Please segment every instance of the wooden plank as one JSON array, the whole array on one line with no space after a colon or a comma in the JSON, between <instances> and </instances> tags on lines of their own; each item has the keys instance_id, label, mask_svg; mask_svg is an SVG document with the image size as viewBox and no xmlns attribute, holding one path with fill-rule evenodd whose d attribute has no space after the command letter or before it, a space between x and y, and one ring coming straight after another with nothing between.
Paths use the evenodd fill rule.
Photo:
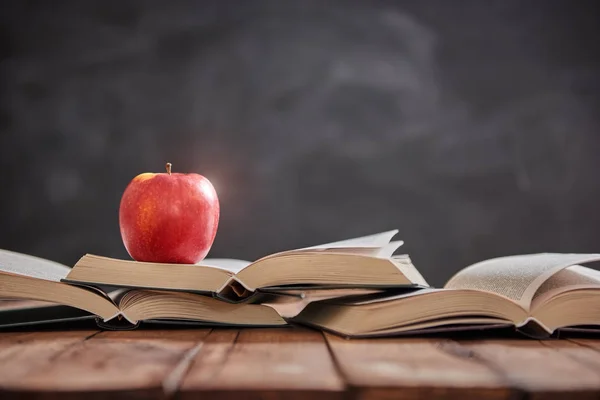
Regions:
<instances>
[{"instance_id":1,"label":"wooden plank","mask_svg":"<svg viewBox=\"0 0 600 400\"><path fill-rule=\"evenodd\" d=\"M31 370L43 363L43 359L55 357L68 348L82 341L98 332L99 331L80 331L60 332L58 336L56 332L43 331L41 332L3 332L0 336L0 387L3 387L6 383L18 378L26 374Z\"/></svg>"},{"instance_id":2,"label":"wooden plank","mask_svg":"<svg viewBox=\"0 0 600 400\"><path fill-rule=\"evenodd\" d=\"M31 372L45 367L54 359L70 348L82 342L87 338L97 333L99 331L81 331L59 332L44 331L40 332L1 332L0 337L0 398L4 399L13 396L20 397L19 391L28 387L22 383Z\"/></svg>"},{"instance_id":3,"label":"wooden plank","mask_svg":"<svg viewBox=\"0 0 600 400\"><path fill-rule=\"evenodd\" d=\"M600 375L600 343L598 343L599 348L596 350L592 347L589 346L584 343L578 343L568 340L546 340L539 342L546 346L552 348L566 356L573 359L586 366L591 370Z\"/></svg>"},{"instance_id":4,"label":"wooden plank","mask_svg":"<svg viewBox=\"0 0 600 400\"><path fill-rule=\"evenodd\" d=\"M444 350L441 346L447 341L420 339L387 339L347 340L326 333L326 337L338 366L356 398L363 399L387 398L402 399L433 398L439 399L448 398L475 399L501 399L511 397L514 393L503 385L502 377L486 366L466 357L457 357Z\"/></svg>"},{"instance_id":5,"label":"wooden plank","mask_svg":"<svg viewBox=\"0 0 600 400\"><path fill-rule=\"evenodd\" d=\"M350 388L349 394L359 399L380 398L505 398L520 395L535 399L574 397L581 398L600 398L600 341L587 339L544 341L518 340L474 341L455 342L437 339L402 339L346 340L328 334L326 343L319 332L300 329L261 329L233 330L221 329L212 331L206 330L145 330L113 332L81 331L55 332L0 332L0 398L17 398L34 395L39 398L102 397L143 396L152 398L214 396L229 398L342 398L346 379ZM328 352L327 343L335 356L334 361ZM341 374L336 372L336 361Z\"/></svg>"},{"instance_id":6,"label":"wooden plank","mask_svg":"<svg viewBox=\"0 0 600 400\"><path fill-rule=\"evenodd\" d=\"M16 362L27 364L35 363L34 367L28 367L26 373L14 373L8 365L3 363L2 382L4 391L2 398L12 395L19 397L24 393L41 397L78 397L82 395L101 398L108 395L115 397L138 395L153 398L164 398L163 381L168 380L172 371L177 370L180 363L185 362L187 353L196 350L210 330L203 330L171 330L167 331L151 330L103 332L97 334L85 341L71 342L69 346L51 354L36 352L47 346L56 346L57 342L64 343L59 337L67 332L54 332L54 337L36 341L36 346L31 347L31 342L22 344L29 354Z\"/></svg>"},{"instance_id":7,"label":"wooden plank","mask_svg":"<svg viewBox=\"0 0 600 400\"><path fill-rule=\"evenodd\" d=\"M277 328L273 329L215 330L207 338L182 384L177 397L196 398L200 396L239 399L241 395L244 398L295 399L314 398L339 398L343 397L344 383L337 373L326 344L321 334L315 331L300 329Z\"/></svg>"},{"instance_id":8,"label":"wooden plank","mask_svg":"<svg viewBox=\"0 0 600 400\"><path fill-rule=\"evenodd\" d=\"M581 346L583 346L600 351L600 341L599 339L577 338L569 338L568 341L575 343Z\"/></svg>"},{"instance_id":9,"label":"wooden plank","mask_svg":"<svg viewBox=\"0 0 600 400\"><path fill-rule=\"evenodd\" d=\"M31 331L7 331L5 332L0 332L0 355L4 350L8 350L15 347L14 344L25 343L38 339L56 338L56 332L44 331L39 332ZM86 331L75 331L65 332L65 334L60 336L60 339L76 339L89 336L99 331L84 330Z\"/></svg>"},{"instance_id":10,"label":"wooden plank","mask_svg":"<svg viewBox=\"0 0 600 400\"><path fill-rule=\"evenodd\" d=\"M99 332L98 330L74 330L70 331L59 332L53 331L8 331L0 332L0 345L5 347L10 346L16 343L23 343L38 340L61 339L76 339L89 336Z\"/></svg>"},{"instance_id":11,"label":"wooden plank","mask_svg":"<svg viewBox=\"0 0 600 400\"><path fill-rule=\"evenodd\" d=\"M482 342L461 342L462 346L473 352L475 356L498 369L507 379L510 385L519 388L528 394L528 399L541 399L564 398L568 396L575 396L579 399L590 398L596 399L600 397L600 376L597 371L588 364L591 362L596 363L590 355L573 348L563 343L542 342L531 340L496 340ZM586 358L587 364L581 361Z\"/></svg>"}]
</instances>

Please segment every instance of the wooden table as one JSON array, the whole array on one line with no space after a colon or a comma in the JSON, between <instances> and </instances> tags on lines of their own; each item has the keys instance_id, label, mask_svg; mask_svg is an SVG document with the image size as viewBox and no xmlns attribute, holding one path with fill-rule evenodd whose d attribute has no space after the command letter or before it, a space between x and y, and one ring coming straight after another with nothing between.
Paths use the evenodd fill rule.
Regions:
<instances>
[{"instance_id":1,"label":"wooden table","mask_svg":"<svg viewBox=\"0 0 600 400\"><path fill-rule=\"evenodd\" d=\"M497 399L564 398L600 398L600 340L584 339L568 339L541 341L516 339L484 340L435 338L423 339L401 339L349 340L311 330L286 328L282 329L224 329L144 330L115 332L88 330L25 332L0 332L0 399L21 398L31 396L62 399L74 397L94 398L134 396L138 398L229 398L233 399L360 398L412 399L417 398Z\"/></svg>"}]
</instances>

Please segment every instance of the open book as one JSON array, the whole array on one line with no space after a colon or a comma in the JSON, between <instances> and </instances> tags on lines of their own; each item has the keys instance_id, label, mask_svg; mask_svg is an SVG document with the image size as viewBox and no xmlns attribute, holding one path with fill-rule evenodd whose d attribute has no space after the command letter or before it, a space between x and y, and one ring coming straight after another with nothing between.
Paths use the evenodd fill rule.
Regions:
<instances>
[{"instance_id":1,"label":"open book","mask_svg":"<svg viewBox=\"0 0 600 400\"><path fill-rule=\"evenodd\" d=\"M260 289L293 285L364 286L428 286L426 282L407 256L392 256L403 242L390 240L398 231L390 231L379 234L306 248L282 252L264 257L254 262L224 259L205 259L198 265L147 263L107 258L88 254L81 258L62 281L68 283L101 286L105 285L202 293L212 293L228 299L244 298Z\"/></svg>"},{"instance_id":2,"label":"open book","mask_svg":"<svg viewBox=\"0 0 600 400\"><path fill-rule=\"evenodd\" d=\"M443 289L424 289L386 298L371 295L360 298L332 300L310 304L296 317L296 321L352 337L381 336L410 332L437 331L459 327L471 327L487 325L512 325L531 335L546 336L557 330L578 327L600 327L600 271L578 265L600 260L600 254L563 254L545 253L504 257L481 262L463 269L448 281Z\"/></svg>"},{"instance_id":3,"label":"open book","mask_svg":"<svg viewBox=\"0 0 600 400\"><path fill-rule=\"evenodd\" d=\"M286 318L295 315L310 301L353 294L352 287L371 287L372 292L378 288L427 286L427 284L406 256L391 256L403 242L390 242L397 230L379 234L275 254L251 263L238 260L208 259L197 265L141 263L88 255L83 257L73 269L47 260L4 250L0 250L0 298L23 299L49 302L84 310L87 316L98 316L102 322L125 320L134 325L140 321L177 320L199 321L233 325L286 325ZM303 289L308 291L316 288L339 289L328 294L319 293L312 296L296 296L302 300L296 303L272 298L264 299L270 305L254 304L246 299L258 290L290 295ZM47 309L44 317L51 320L71 318L64 308ZM0 318L0 325L27 323L18 319ZM226 301L206 295L211 293L230 300ZM108 286L130 288L109 291ZM13 306L11 316L18 317Z\"/></svg>"}]
</instances>

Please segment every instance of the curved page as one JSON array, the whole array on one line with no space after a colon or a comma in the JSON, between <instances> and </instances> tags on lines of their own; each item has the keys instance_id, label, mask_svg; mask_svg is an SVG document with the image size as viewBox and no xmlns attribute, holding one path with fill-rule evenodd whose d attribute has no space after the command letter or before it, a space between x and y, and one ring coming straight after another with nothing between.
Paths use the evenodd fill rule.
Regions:
<instances>
[{"instance_id":1,"label":"curved page","mask_svg":"<svg viewBox=\"0 0 600 400\"><path fill-rule=\"evenodd\" d=\"M546 280L535 293L532 302L532 308L538 307L553 297L564 292L576 289L582 289L593 288L600 289L600 271L578 265L574 265L566 268L556 273Z\"/></svg>"},{"instance_id":2,"label":"curved page","mask_svg":"<svg viewBox=\"0 0 600 400\"><path fill-rule=\"evenodd\" d=\"M340 248L356 248L367 247L380 248L386 246L398 232L398 229L389 231L345 240L299 249L296 250L316 250Z\"/></svg>"},{"instance_id":3,"label":"curved page","mask_svg":"<svg viewBox=\"0 0 600 400\"><path fill-rule=\"evenodd\" d=\"M45 259L33 256L0 249L0 271L30 277L57 282L66 277L71 269L64 265Z\"/></svg>"},{"instance_id":4,"label":"curved page","mask_svg":"<svg viewBox=\"0 0 600 400\"><path fill-rule=\"evenodd\" d=\"M536 292L544 282L554 274L563 269L574 265L597 261L600 261L600 254L576 254L543 253L539 254L521 255L504 257L488 260L472 265L460 271L446 283L445 288L456 289L473 289L496 293L513 300L527 310L529 310L533 298Z\"/></svg>"}]
</instances>

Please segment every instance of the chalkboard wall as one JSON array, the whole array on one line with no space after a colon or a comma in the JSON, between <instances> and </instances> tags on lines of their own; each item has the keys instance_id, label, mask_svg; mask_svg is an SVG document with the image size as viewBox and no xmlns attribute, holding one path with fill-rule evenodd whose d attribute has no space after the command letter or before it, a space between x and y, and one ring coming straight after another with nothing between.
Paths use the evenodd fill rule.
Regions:
<instances>
[{"instance_id":1,"label":"chalkboard wall","mask_svg":"<svg viewBox=\"0 0 600 400\"><path fill-rule=\"evenodd\" d=\"M220 229L211 255L252 259L267 253L396 228L406 243L404 248L431 283L441 284L457 269L484 258L515 253L549 251L600 252L600 12L596 1L162 1L10 1L1 2L2 85L0 123L0 247L25 252L72 264L85 252L126 258L118 228L119 199L129 180L140 172L161 171L168 160L176 171L199 172L213 181L220 196L222 211Z\"/></svg>"}]
</instances>

